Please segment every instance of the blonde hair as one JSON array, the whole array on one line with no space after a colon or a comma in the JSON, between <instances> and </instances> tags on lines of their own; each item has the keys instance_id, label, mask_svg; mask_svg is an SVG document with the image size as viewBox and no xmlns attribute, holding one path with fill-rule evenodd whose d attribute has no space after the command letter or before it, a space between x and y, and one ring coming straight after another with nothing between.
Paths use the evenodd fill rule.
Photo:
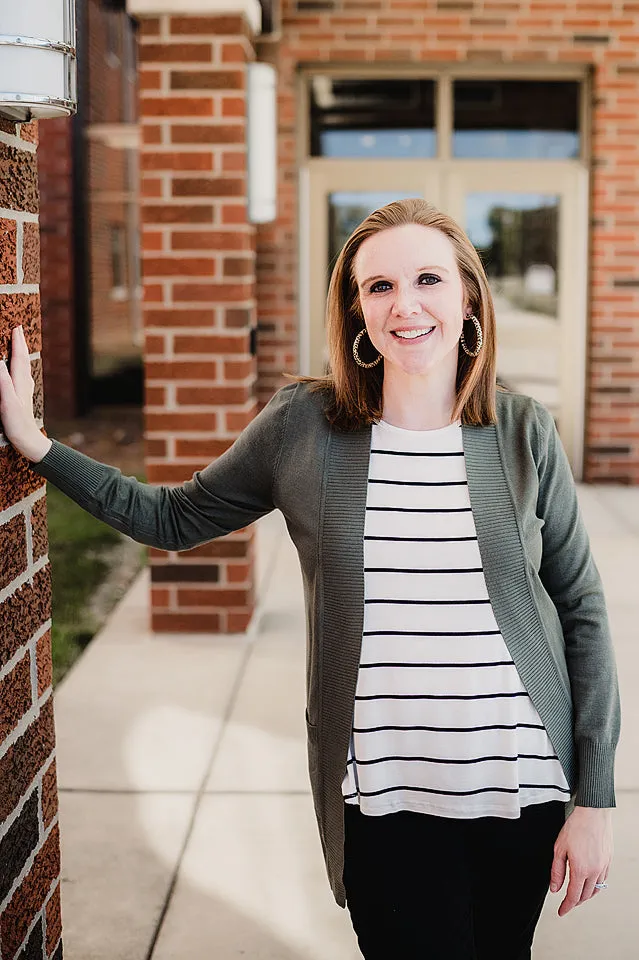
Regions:
<instances>
[{"instance_id":1,"label":"blonde hair","mask_svg":"<svg viewBox=\"0 0 639 960\"><path fill-rule=\"evenodd\" d=\"M321 377L295 377L324 393L326 398L326 415L332 424L342 429L351 430L379 421L382 415L383 359L375 368L365 369L355 363L352 351L353 341L364 324L354 272L354 260L363 242L370 237L392 227L416 224L441 230L452 243L465 295L473 313L480 321L483 334L483 346L477 357L471 357L459 346L454 419L460 418L464 424L485 425L496 422L496 338L494 306L486 275L478 253L461 227L449 216L441 212L426 200L412 198L391 203L371 213L350 235L337 258L330 280L326 308L326 326L330 366L328 375ZM467 342L471 345L476 342L474 332Z\"/></svg>"}]
</instances>

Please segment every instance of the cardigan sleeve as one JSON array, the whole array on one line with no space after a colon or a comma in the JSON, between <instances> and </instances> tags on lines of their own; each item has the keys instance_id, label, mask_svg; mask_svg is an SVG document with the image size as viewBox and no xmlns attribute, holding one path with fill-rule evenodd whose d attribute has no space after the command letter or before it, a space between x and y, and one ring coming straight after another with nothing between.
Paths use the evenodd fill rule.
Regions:
<instances>
[{"instance_id":1,"label":"cardigan sleeve","mask_svg":"<svg viewBox=\"0 0 639 960\"><path fill-rule=\"evenodd\" d=\"M556 608L563 628L566 658L574 706L574 734L578 764L578 785L575 801L577 805L599 807L614 806L614 755L620 732L620 708L617 673L601 579L590 550L589 540L581 514L571 469L553 419L545 407L535 403L540 432L538 512L544 523L542 530L543 547L540 577Z\"/></svg>"},{"instance_id":2,"label":"cardigan sleeve","mask_svg":"<svg viewBox=\"0 0 639 960\"><path fill-rule=\"evenodd\" d=\"M278 391L266 406L244 430L224 454L179 487L153 486L123 475L119 469L101 463L54 440L51 448L42 460L30 466L94 516L139 542L164 550L184 550L242 528L274 509L273 488L282 448L290 401L297 384L290 384Z\"/></svg>"}]
</instances>

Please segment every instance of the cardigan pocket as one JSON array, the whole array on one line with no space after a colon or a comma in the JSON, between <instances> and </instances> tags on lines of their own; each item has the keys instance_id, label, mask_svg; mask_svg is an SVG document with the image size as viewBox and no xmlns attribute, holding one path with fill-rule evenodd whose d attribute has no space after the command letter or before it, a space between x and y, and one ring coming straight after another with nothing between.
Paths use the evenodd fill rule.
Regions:
<instances>
[{"instance_id":1,"label":"cardigan pocket","mask_svg":"<svg viewBox=\"0 0 639 960\"><path fill-rule=\"evenodd\" d=\"M323 839L323 816L321 811L320 792L319 757L319 727L310 723L308 715L308 710L306 710L305 715L307 750L307 759L308 769L314 808L320 831L320 835Z\"/></svg>"},{"instance_id":2,"label":"cardigan pocket","mask_svg":"<svg viewBox=\"0 0 639 960\"><path fill-rule=\"evenodd\" d=\"M307 740L307 748L309 771L312 780L318 769L318 735L319 731L317 725L311 723L309 718L308 709L305 709L305 720Z\"/></svg>"}]
</instances>

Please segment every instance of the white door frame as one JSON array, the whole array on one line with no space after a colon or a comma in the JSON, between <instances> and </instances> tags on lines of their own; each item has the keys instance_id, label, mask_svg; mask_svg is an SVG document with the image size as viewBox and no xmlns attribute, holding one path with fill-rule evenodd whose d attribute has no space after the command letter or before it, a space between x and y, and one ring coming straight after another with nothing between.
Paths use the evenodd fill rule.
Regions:
<instances>
[{"instance_id":1,"label":"white door frame","mask_svg":"<svg viewBox=\"0 0 639 960\"><path fill-rule=\"evenodd\" d=\"M300 168L300 369L301 373L317 375L322 372L317 360L322 350L327 279L328 233L328 196L334 192L395 192L399 195L421 194L464 225L465 197L470 192L551 193L560 197L558 252L559 269L560 395L559 421L562 439L576 479L581 479L583 466L587 321L588 205L588 172L578 161L427 160L376 160L311 158Z\"/></svg>"}]
</instances>

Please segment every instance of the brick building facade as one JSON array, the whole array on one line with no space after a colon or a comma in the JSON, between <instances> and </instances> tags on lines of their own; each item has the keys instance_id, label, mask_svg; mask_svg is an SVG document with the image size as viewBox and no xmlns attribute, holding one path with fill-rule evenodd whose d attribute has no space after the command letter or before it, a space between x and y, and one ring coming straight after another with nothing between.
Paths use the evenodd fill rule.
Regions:
<instances>
[{"instance_id":1,"label":"brick building facade","mask_svg":"<svg viewBox=\"0 0 639 960\"><path fill-rule=\"evenodd\" d=\"M571 2L491 0L443 0L426 4L413 0L328 0L321 2L283 0L280 41L263 49L277 63L279 80L279 217L268 231L268 251L258 248L258 319L267 326L260 338L260 368L267 395L298 346L299 265L298 204L300 193L299 171L308 151L298 136L306 105L299 95L299 71L323 73L333 67L357 64L358 78L381 76L405 75L408 64L412 75L446 73L472 65L482 77L525 77L539 81L556 74L557 68L577 66L586 94L583 129L589 198L583 197L589 227L584 326L586 380L582 477L587 480L639 484L639 276L635 254L639 247L639 125L637 120L639 103L639 3L629 0L620 4L601 0L575 0ZM268 359L262 357L263 345L270 351Z\"/></svg>"},{"instance_id":2,"label":"brick building facade","mask_svg":"<svg viewBox=\"0 0 639 960\"><path fill-rule=\"evenodd\" d=\"M44 482L0 435L0 955L3 960L62 960L60 905L60 862L50 630L50 590ZM16 124L0 119L0 354L6 359L13 327L23 324L31 355L36 391L34 402L37 417L43 417L39 278L38 191L36 164L37 124Z\"/></svg>"},{"instance_id":3,"label":"brick building facade","mask_svg":"<svg viewBox=\"0 0 639 960\"><path fill-rule=\"evenodd\" d=\"M637 185L639 80L639 3L607 0L437 0L282 0L281 7L250 0L173 3L168 0L128 0L127 11L138 23L141 260L144 279L144 346L148 477L153 482L178 483L221 452L283 381L282 372L321 370L322 306L330 260L353 217L364 215L366 202L418 192L460 218L491 264L503 319L500 350L508 383L539 396L554 411L576 475L588 481L639 483L639 189ZM184 556L153 553L153 622L156 629L243 629L252 607L251 539L246 530ZM252 59L273 63L278 75L278 213L274 223L251 225L246 213L246 68ZM106 272L107 238L95 219L95 276ZM118 326L117 310L93 303L106 335ZM94 150L95 169L122 179L122 172ZM470 217L484 202L482 220Z\"/></svg>"}]
</instances>

